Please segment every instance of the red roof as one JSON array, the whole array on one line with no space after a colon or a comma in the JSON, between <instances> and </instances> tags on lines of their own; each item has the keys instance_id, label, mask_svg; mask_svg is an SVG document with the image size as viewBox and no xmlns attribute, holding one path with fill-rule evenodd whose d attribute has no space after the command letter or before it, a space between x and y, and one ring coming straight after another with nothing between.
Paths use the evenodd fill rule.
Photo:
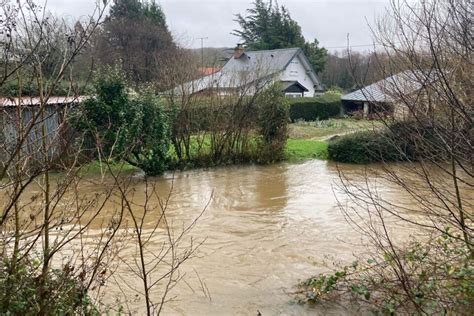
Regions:
<instances>
[{"instance_id":1,"label":"red roof","mask_svg":"<svg viewBox=\"0 0 474 316\"><path fill-rule=\"evenodd\" d=\"M201 75L208 76L206 75L211 75L220 71L220 68L214 67L203 67L198 69Z\"/></svg>"}]
</instances>

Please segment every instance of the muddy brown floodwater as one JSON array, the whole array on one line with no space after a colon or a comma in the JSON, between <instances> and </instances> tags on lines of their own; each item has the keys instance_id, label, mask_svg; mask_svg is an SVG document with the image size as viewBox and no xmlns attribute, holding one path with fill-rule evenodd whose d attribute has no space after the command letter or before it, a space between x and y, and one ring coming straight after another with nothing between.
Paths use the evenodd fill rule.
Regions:
<instances>
[{"instance_id":1,"label":"muddy brown floodwater","mask_svg":"<svg viewBox=\"0 0 474 316\"><path fill-rule=\"evenodd\" d=\"M350 264L354 259L354 255L366 250L363 239L346 221L338 205L348 203L344 194L337 190L339 172L363 185L365 166L337 165L324 161L314 160L298 164L277 164L266 166L241 166L180 172L150 179L160 196L164 198L172 191L166 214L174 229L179 232L183 226L191 222L209 205L186 238L184 245L192 238L198 242L205 240L194 257L183 264L180 269L181 280L171 291L163 311L163 315L257 315L258 311L263 315L301 315L328 314L339 315L349 313L340 307L309 307L291 303L298 282L314 275L329 270L323 261L330 263L335 260ZM117 301L133 314L140 315L144 313L144 301L134 290L141 291L142 283L130 270L138 256L135 242L125 239L118 257L113 263L117 269L107 281L100 297L102 303L117 306ZM120 204L115 196L106 207L92 223L81 240L85 242L85 249L92 249ZM109 187L112 179L92 177L81 182L79 189L81 196L92 196ZM132 182L133 192L131 199L135 205L144 204L146 184L142 176L135 175ZM378 191L389 199L400 203L408 198L399 191L380 180L377 184ZM149 243L145 256L147 260L160 251L161 243L166 236L161 226ZM66 262L80 256L80 239L75 241L63 249L59 261ZM405 224L389 220L388 224L395 238L405 239L410 231ZM156 214L151 213L143 227L144 231L153 229L161 212L154 201L155 205L149 204ZM34 196L40 194L39 188L32 185L24 195L25 201L35 201ZM152 301L158 303L161 299L159 288L153 295ZM381 167L369 166L370 171L377 171ZM61 230L57 230L56 236L61 239ZM132 221L126 216L124 225ZM129 299L124 302L124 295Z\"/></svg>"},{"instance_id":2,"label":"muddy brown floodwater","mask_svg":"<svg viewBox=\"0 0 474 316\"><path fill-rule=\"evenodd\" d=\"M343 195L332 189L338 180L338 170L335 164L316 160L298 164L280 164L268 166L245 166L189 171L157 178L153 180L161 194L165 196L173 185L173 193L167 213L177 227L196 218L212 196L209 206L190 234L198 240L206 238L205 243L199 248L197 257L185 263L180 271L184 279L173 288L169 297L174 299L165 305L164 315L257 315L257 310L263 315L341 314L345 312L337 308L325 310L290 303L297 283L310 276L327 270L321 262L328 256L344 261L351 262L354 253L362 250L361 237L345 220L336 202ZM121 273L123 282L140 290L141 284L138 278L124 269ZM113 302L113 298L124 294L110 281L105 292L105 301ZM349 176L357 174L364 167L352 166L338 166ZM129 307L137 314L143 313L143 301L131 301ZM139 180L135 183L138 200L144 189L144 182ZM129 256L133 256L136 246L130 245ZM209 295L202 288L201 282L207 287ZM398 225L397 232L404 231ZM85 188L93 192L94 188Z\"/></svg>"}]
</instances>

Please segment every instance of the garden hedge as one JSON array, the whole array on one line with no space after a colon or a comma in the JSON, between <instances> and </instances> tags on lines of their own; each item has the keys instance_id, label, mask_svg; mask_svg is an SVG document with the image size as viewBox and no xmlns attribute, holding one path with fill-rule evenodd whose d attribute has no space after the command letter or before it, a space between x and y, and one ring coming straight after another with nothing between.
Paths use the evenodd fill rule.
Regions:
<instances>
[{"instance_id":1,"label":"garden hedge","mask_svg":"<svg viewBox=\"0 0 474 316\"><path fill-rule=\"evenodd\" d=\"M347 163L364 164L382 161L397 161L404 160L402 154L390 136L389 138L385 133L381 133L372 131L364 131L342 136L329 142L328 147L328 157L330 160Z\"/></svg>"},{"instance_id":2,"label":"garden hedge","mask_svg":"<svg viewBox=\"0 0 474 316\"><path fill-rule=\"evenodd\" d=\"M333 117L339 116L341 112L341 104L340 95L336 94L325 94L319 97L309 98L296 98L290 100L290 117L293 122L300 120L308 121L323 120Z\"/></svg>"},{"instance_id":3,"label":"garden hedge","mask_svg":"<svg viewBox=\"0 0 474 316\"><path fill-rule=\"evenodd\" d=\"M345 135L337 138L329 142L328 147L328 159L340 162L362 164L385 161L417 161L422 159L439 160L446 159L447 155L441 139L434 131L433 126L416 124L416 122L396 122L384 130L376 131L366 131Z\"/></svg>"}]
</instances>

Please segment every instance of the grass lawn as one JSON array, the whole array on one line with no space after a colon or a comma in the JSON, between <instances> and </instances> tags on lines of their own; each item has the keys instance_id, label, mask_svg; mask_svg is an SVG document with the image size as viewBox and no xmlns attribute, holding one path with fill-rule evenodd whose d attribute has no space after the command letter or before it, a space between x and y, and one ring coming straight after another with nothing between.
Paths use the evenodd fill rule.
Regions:
<instances>
[{"instance_id":1,"label":"grass lawn","mask_svg":"<svg viewBox=\"0 0 474 316\"><path fill-rule=\"evenodd\" d=\"M361 130L367 130L381 127L383 123L376 121L348 119L328 119L328 120L309 122L299 122L291 124L290 123L289 132L290 139L305 139L324 140L332 136L340 134L344 134Z\"/></svg>"},{"instance_id":2,"label":"grass lawn","mask_svg":"<svg viewBox=\"0 0 474 316\"><path fill-rule=\"evenodd\" d=\"M286 145L285 154L288 161L299 161L309 159L327 159L327 139L336 135L341 135L357 131L368 130L381 127L382 123L377 121L373 121L349 119L328 119L328 120L309 122L298 122L289 125L289 138Z\"/></svg>"},{"instance_id":3,"label":"grass lawn","mask_svg":"<svg viewBox=\"0 0 474 316\"><path fill-rule=\"evenodd\" d=\"M314 140L308 139L288 139L285 150L285 155L287 160L291 162L304 160L309 159L320 159L324 160L327 159L327 143L323 141Z\"/></svg>"}]
</instances>

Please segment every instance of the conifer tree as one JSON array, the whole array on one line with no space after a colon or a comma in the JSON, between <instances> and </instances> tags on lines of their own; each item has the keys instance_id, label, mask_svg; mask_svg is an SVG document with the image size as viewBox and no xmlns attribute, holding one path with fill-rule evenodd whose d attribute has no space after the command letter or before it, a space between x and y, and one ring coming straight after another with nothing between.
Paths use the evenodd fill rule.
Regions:
<instances>
[{"instance_id":1,"label":"conifer tree","mask_svg":"<svg viewBox=\"0 0 474 316\"><path fill-rule=\"evenodd\" d=\"M327 55L326 49L319 47L319 43L316 38L311 42L307 42L302 34L301 28L297 22L293 20L287 8L283 6L273 5L273 1L267 2L264 0L255 0L252 7L246 10L247 15L237 14L235 20L240 25L240 30L235 30L231 33L240 37L248 48L254 50L275 49L297 47L302 48L316 72L320 72L324 67Z\"/></svg>"}]
</instances>

